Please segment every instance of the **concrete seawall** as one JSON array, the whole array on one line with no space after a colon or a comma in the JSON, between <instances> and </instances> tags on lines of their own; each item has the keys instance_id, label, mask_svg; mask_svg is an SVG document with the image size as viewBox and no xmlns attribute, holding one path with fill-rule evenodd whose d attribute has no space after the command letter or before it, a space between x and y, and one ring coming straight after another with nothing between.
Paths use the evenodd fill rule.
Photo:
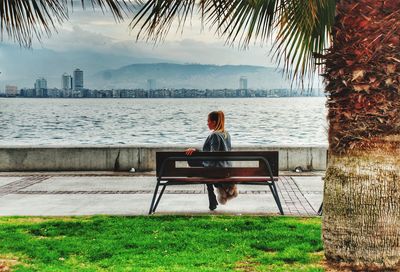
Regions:
<instances>
[{"instance_id":1,"label":"concrete seawall","mask_svg":"<svg viewBox=\"0 0 400 272\"><path fill-rule=\"evenodd\" d=\"M138 171L148 171L155 170L155 153L158 151L183 151L187 146L146 145L136 146L123 145L119 146L20 146L0 147L0 171L97 171L127 171L133 167ZM327 162L327 147L323 146L304 146L300 147L292 146L240 146L233 149L238 151L243 150L254 151L258 150L269 151L279 151L279 166L280 170L294 170L294 168L299 166L307 170L325 170Z\"/></svg>"}]
</instances>

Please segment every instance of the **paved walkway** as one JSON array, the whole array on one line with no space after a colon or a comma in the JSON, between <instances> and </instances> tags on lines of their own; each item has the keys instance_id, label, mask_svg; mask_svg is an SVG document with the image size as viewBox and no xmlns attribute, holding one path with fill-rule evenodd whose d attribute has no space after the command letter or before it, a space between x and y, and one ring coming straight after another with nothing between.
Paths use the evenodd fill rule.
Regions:
<instances>
[{"instance_id":1,"label":"paved walkway","mask_svg":"<svg viewBox=\"0 0 400 272\"><path fill-rule=\"evenodd\" d=\"M118 215L146 215L148 211L156 181L154 173L137 173L133 174L123 173L97 172L75 173L11 173L1 172L0 177L0 216L20 215L43 216L60 216L101 214ZM220 214L278 214L278 209L268 188L260 186L247 186L239 185L239 196L225 205L221 205L213 212L209 212L206 190L204 185L189 185L185 186L168 186L157 210L157 214ZM279 178L277 185L285 215L302 216L315 216L322 199L323 182L321 177L323 173L312 173L308 175L294 176L286 173Z\"/></svg>"}]
</instances>

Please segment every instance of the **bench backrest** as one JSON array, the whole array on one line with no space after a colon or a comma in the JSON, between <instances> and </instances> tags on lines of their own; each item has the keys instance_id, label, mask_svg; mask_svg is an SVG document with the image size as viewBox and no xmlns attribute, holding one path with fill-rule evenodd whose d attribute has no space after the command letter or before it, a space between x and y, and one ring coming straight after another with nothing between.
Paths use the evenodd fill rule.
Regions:
<instances>
[{"instance_id":1,"label":"bench backrest","mask_svg":"<svg viewBox=\"0 0 400 272\"><path fill-rule=\"evenodd\" d=\"M279 169L278 151L231 151L229 152L195 152L192 156L188 156L183 152L156 152L156 174L158 178L162 174L163 177L203 177L207 178L218 177L242 177L259 176L270 176L277 177ZM244 161L259 162L252 166L235 166L227 168L203 168L200 161L210 161L212 160L232 161L233 162L237 161L241 162ZM185 167L179 166L179 161L187 162L189 161L193 163L196 162L197 167ZM264 162L268 162L269 166Z\"/></svg>"}]
</instances>

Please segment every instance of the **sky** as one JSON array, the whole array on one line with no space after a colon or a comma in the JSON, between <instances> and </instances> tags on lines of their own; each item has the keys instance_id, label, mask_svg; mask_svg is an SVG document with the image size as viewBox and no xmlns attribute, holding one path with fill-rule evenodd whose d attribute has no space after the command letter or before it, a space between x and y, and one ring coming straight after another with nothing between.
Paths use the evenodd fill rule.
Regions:
<instances>
[{"instance_id":1,"label":"sky","mask_svg":"<svg viewBox=\"0 0 400 272\"><path fill-rule=\"evenodd\" d=\"M275 66L268 56L269 46L252 45L246 50L241 49L237 46L231 46L225 45L225 39L216 37L213 31L206 28L202 30L201 24L199 19L195 16L186 26L183 33L172 28L165 41L156 45L151 42L147 42L143 40L137 42L136 37L137 30L131 31L129 27L130 19L127 19L123 22L117 23L110 14L104 14L99 11L93 11L92 9L82 10L77 8L71 13L70 20L58 28L58 33L52 35L49 39L45 39L40 43L35 43L34 48L45 48L57 51L84 50L90 50L105 53L111 53L120 52L121 54L168 60L185 63L218 64L216 65L233 64L258 65L261 66Z\"/></svg>"},{"instance_id":2,"label":"sky","mask_svg":"<svg viewBox=\"0 0 400 272\"><path fill-rule=\"evenodd\" d=\"M57 32L39 42L35 41L31 49L25 49L4 39L1 44L7 48L0 47L0 90L4 89L5 84L13 84L23 88L32 85L35 79L41 77L48 78L49 87L59 87L60 75L64 72L72 73L75 68L83 68L90 75L108 68L114 69L137 62L158 62L191 63L225 65L251 65L271 67L277 67L268 54L272 45L252 44L245 50L236 45L226 45L224 38L217 37L212 30L202 27L199 19L195 16L187 23L183 33L172 27L170 32L163 42L156 44L142 40L136 41L137 30L129 30L130 18L122 22L116 22L110 13L106 13L90 8L83 10L77 6L70 14L70 19L57 27Z\"/></svg>"}]
</instances>

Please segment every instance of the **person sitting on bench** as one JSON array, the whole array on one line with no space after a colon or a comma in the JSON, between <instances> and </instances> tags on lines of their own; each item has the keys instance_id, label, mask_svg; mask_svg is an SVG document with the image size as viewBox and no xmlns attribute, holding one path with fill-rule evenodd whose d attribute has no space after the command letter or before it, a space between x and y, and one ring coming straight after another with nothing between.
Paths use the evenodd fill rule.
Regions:
<instances>
[{"instance_id":1,"label":"person sitting on bench","mask_svg":"<svg viewBox=\"0 0 400 272\"><path fill-rule=\"evenodd\" d=\"M208 114L208 118L207 123L208 127L212 132L207 138L204 143L202 150L203 151L213 152L218 151L231 151L231 138L229 133L225 129L225 119L223 111L213 111ZM235 184L229 185L207 184L207 188L209 201L209 209L214 211L217 207L219 201L220 204L225 204L228 200L237 196L238 194L237 188ZM231 167L231 162L227 161L205 161L201 163L205 167ZM186 155L191 156L193 152L198 151L194 148L188 148L186 151ZM214 185L218 190L218 203L216 196L214 192Z\"/></svg>"}]
</instances>

